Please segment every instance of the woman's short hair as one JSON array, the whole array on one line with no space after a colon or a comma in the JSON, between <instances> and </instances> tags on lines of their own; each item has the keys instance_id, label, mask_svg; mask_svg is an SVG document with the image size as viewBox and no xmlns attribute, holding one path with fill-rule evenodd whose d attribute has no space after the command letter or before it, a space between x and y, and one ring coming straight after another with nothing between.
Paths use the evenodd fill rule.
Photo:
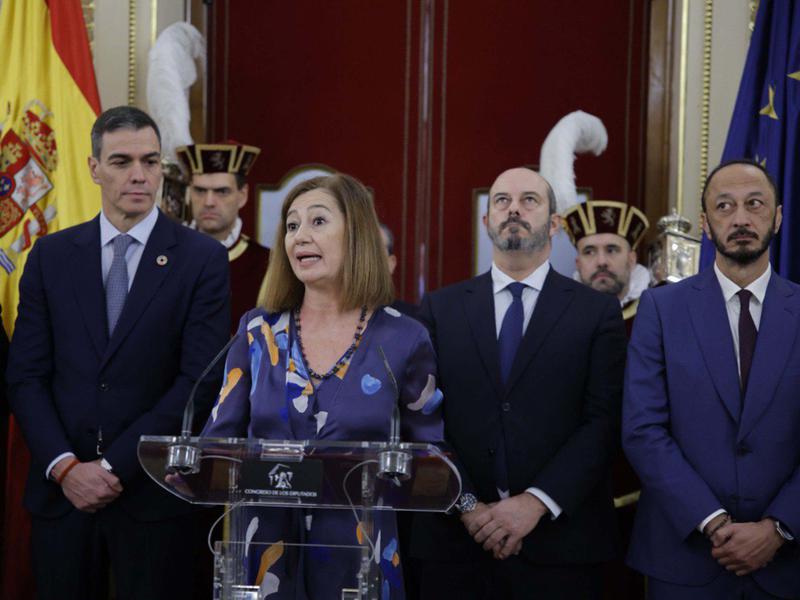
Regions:
<instances>
[{"instance_id":1,"label":"woman's short hair","mask_svg":"<svg viewBox=\"0 0 800 600\"><path fill-rule=\"evenodd\" d=\"M361 182L349 175L338 173L334 175L315 177L300 183L291 190L282 204L280 220L274 244L270 252L269 266L258 304L270 312L281 312L295 308L301 304L304 292L304 285L293 272L286 252L285 241L287 214L294 200L304 193L318 189L326 191L334 197L345 219L344 254L341 276L341 305L343 310L351 310L365 305L371 309L393 302L394 292L388 261L371 195Z\"/></svg>"}]
</instances>

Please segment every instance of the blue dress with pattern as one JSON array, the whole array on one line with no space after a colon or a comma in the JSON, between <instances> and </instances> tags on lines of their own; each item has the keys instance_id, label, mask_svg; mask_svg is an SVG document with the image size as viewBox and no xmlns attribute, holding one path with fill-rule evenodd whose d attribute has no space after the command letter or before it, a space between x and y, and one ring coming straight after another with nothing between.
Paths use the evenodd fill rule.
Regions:
<instances>
[{"instance_id":1,"label":"blue dress with pattern","mask_svg":"<svg viewBox=\"0 0 800 600\"><path fill-rule=\"evenodd\" d=\"M312 387L306 372L290 312L269 314L262 309L251 310L240 320L239 337L227 355L223 386L202 435L213 437L254 437L272 439L387 440L396 393L384 366L379 347L384 351L399 388L403 441L441 442L443 438L441 411L442 394L436 387L436 361L428 333L420 323L387 306L375 311L365 328L357 349L337 374ZM325 544L358 545L364 541L349 510L247 508L247 540L269 542L273 545L249 545L248 562L254 583L261 586L262 599L339 599L341 588L357 586L352 576L358 569L358 553L343 554L320 547ZM377 511L372 539L384 578L382 600L404 599L395 517L391 512ZM301 552L286 544L299 541L320 546Z\"/></svg>"}]
</instances>

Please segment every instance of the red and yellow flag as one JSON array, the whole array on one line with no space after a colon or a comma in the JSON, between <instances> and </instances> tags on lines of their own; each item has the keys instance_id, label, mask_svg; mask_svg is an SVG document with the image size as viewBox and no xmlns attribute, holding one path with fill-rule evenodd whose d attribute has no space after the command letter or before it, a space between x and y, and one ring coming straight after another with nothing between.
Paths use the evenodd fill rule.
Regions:
<instances>
[{"instance_id":1,"label":"red and yellow flag","mask_svg":"<svg viewBox=\"0 0 800 600\"><path fill-rule=\"evenodd\" d=\"M0 3L0 122L0 286L0 299L6 331L11 331L16 314L18 282L29 250L38 236L91 219L100 209L100 192L90 179L86 161L91 152L90 129L100 110L99 99L80 0L11 0Z\"/></svg>"},{"instance_id":2,"label":"red and yellow flag","mask_svg":"<svg viewBox=\"0 0 800 600\"><path fill-rule=\"evenodd\" d=\"M1 0L0 5L0 175L0 299L4 327L11 334L17 311L19 281L30 249L37 237L90 219L100 210L100 193L88 174L87 157L91 154L90 129L100 110L99 98L80 0ZM3 573L2 598L30 597L29 526L20 502L29 458L20 434L12 421L9 425L5 494Z\"/></svg>"}]
</instances>

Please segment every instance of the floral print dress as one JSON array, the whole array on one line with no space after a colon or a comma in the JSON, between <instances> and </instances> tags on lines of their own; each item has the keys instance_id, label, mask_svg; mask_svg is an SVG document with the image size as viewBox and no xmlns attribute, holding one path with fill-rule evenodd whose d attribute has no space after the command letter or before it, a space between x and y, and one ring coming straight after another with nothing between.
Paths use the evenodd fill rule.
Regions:
<instances>
[{"instance_id":1,"label":"floral print dress","mask_svg":"<svg viewBox=\"0 0 800 600\"><path fill-rule=\"evenodd\" d=\"M444 438L441 414L442 393L437 389L435 355L427 332L421 324L389 307L377 309L368 321L355 352L336 374L313 386L306 371L290 312L269 314L262 309L251 310L240 320L239 337L227 355L223 386L202 435L212 437L254 437L267 439L381 441L388 439L391 416L397 395L383 362L381 348L397 381L403 440L438 443ZM358 552L337 552L324 545L359 545L366 542L351 511L319 509L312 510L254 507L244 509L246 531L238 532L248 543L246 553L251 582L260 586L262 599L339 599L342 588L355 588L360 557ZM395 515L388 511L376 511L372 540L375 546L374 560L379 563L383 575L382 600L404 599ZM301 550L291 544L301 542L314 545Z\"/></svg>"}]
</instances>

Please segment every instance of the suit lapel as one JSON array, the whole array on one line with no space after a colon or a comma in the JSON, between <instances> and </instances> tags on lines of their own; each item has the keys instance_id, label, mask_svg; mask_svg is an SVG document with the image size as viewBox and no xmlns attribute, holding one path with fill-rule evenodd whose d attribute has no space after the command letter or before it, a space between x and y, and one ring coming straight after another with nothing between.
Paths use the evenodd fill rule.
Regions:
<instances>
[{"instance_id":1,"label":"suit lapel","mask_svg":"<svg viewBox=\"0 0 800 600\"><path fill-rule=\"evenodd\" d=\"M689 310L692 323L707 368L718 394L734 421L738 423L740 419L741 399L738 367L728 318L723 296L713 268L709 268L696 279L693 285L695 296L689 304Z\"/></svg>"},{"instance_id":2,"label":"suit lapel","mask_svg":"<svg viewBox=\"0 0 800 600\"><path fill-rule=\"evenodd\" d=\"M781 377L793 343L797 336L798 318L796 301L793 290L780 277L773 273L770 278L764 301L756 345L747 388L738 440L742 440L751 430L772 401Z\"/></svg>"},{"instance_id":3,"label":"suit lapel","mask_svg":"<svg viewBox=\"0 0 800 600\"><path fill-rule=\"evenodd\" d=\"M551 266L536 302L533 314L516 354L506 387L506 393L510 392L522 374L538 352L550 332L574 298L574 291L563 285L562 278Z\"/></svg>"},{"instance_id":4,"label":"suit lapel","mask_svg":"<svg viewBox=\"0 0 800 600\"><path fill-rule=\"evenodd\" d=\"M490 271L472 280L472 286L467 288L464 301L467 320L479 354L494 384L494 389L501 389L499 367L499 358L495 318L494 295Z\"/></svg>"},{"instance_id":5,"label":"suit lapel","mask_svg":"<svg viewBox=\"0 0 800 600\"><path fill-rule=\"evenodd\" d=\"M175 261L175 253L170 250L177 243L173 226L163 214L159 212L158 218L142 254L132 285L116 327L104 354L102 366L107 362L127 336L150 302L170 271ZM167 259L165 264L158 264L157 259L161 255Z\"/></svg>"},{"instance_id":6,"label":"suit lapel","mask_svg":"<svg viewBox=\"0 0 800 600\"><path fill-rule=\"evenodd\" d=\"M72 260L70 277L82 318L87 329L93 345L99 357L103 355L107 345L107 330L105 296L102 281L99 216L84 225L73 241L77 247Z\"/></svg>"}]
</instances>

